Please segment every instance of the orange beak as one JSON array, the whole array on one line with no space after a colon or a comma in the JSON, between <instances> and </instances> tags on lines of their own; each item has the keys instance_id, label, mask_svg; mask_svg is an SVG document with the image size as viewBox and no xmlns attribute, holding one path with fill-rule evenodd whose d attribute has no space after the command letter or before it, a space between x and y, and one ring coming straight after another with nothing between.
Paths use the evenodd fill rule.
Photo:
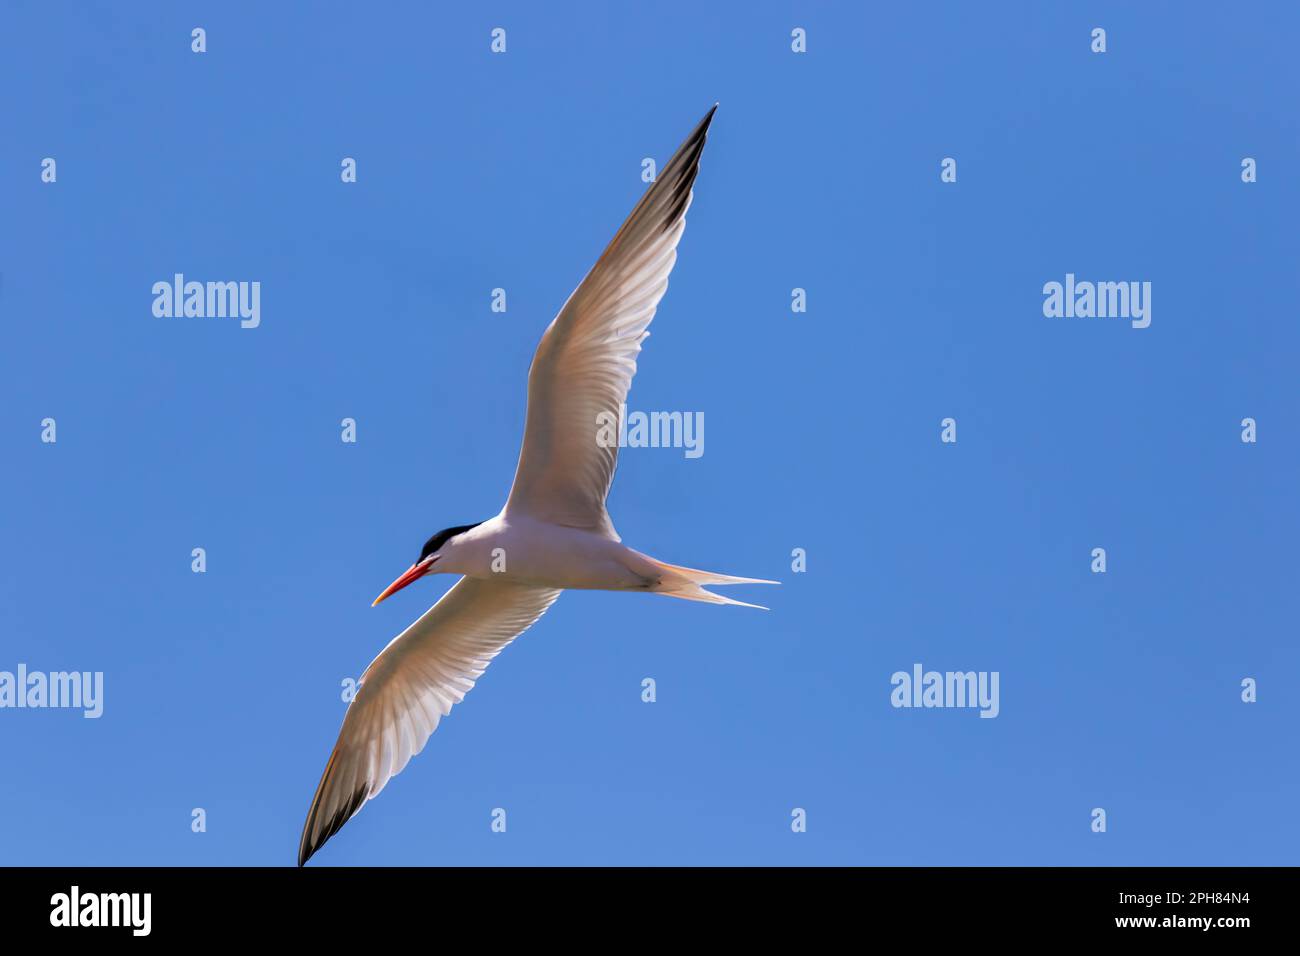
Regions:
<instances>
[{"instance_id":1,"label":"orange beak","mask_svg":"<svg viewBox=\"0 0 1300 956\"><path fill-rule=\"evenodd\" d=\"M415 563L387 587L372 603L372 607L376 606L387 598L430 572L434 560Z\"/></svg>"}]
</instances>

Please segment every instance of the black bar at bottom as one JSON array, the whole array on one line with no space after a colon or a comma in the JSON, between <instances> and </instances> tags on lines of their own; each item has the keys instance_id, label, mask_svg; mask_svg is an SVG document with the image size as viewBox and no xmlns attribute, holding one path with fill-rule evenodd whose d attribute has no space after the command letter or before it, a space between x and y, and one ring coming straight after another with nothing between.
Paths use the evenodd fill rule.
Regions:
<instances>
[{"instance_id":1,"label":"black bar at bottom","mask_svg":"<svg viewBox=\"0 0 1300 956\"><path fill-rule=\"evenodd\" d=\"M1008 940L1105 936L1141 940L1204 938L1230 944L1261 930L1279 933L1289 920L1281 912L1297 873L1287 868L743 868L506 869L0 868L0 922L7 941L34 936L75 938L82 944L136 936L180 942L288 940L362 946L368 932L428 934L429 943L542 925L579 934L621 932L629 941L678 929L748 936L783 930L851 931L863 940L879 929L930 939Z\"/></svg>"}]
</instances>

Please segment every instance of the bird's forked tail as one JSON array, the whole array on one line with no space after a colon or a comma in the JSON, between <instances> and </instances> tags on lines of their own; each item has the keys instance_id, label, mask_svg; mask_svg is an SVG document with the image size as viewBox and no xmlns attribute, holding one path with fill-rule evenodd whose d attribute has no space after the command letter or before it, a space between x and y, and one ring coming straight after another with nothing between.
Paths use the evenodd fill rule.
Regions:
<instances>
[{"instance_id":1,"label":"bird's forked tail","mask_svg":"<svg viewBox=\"0 0 1300 956\"><path fill-rule=\"evenodd\" d=\"M780 584L778 581L733 576L672 565L651 558L649 559L661 573L659 583L651 589L656 593L687 600L718 604L733 605L768 610L765 606L735 600L706 590L702 585L763 584Z\"/></svg>"}]
</instances>

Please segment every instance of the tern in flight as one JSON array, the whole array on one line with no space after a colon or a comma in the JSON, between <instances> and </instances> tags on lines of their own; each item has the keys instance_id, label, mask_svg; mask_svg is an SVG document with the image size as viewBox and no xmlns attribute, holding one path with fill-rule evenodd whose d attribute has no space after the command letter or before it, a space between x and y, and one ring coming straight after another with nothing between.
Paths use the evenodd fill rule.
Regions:
<instances>
[{"instance_id":1,"label":"tern in flight","mask_svg":"<svg viewBox=\"0 0 1300 956\"><path fill-rule=\"evenodd\" d=\"M565 588L649 592L695 601L756 607L705 590L703 585L775 583L672 566L624 546L604 505L616 469L617 445L600 438L599 421L616 421L637 367L637 358L673 268L714 106L679 148L544 333L529 371L525 433L512 489L500 514L483 522L444 529L426 540L416 561L377 597L375 604L426 575L444 573L463 576L432 607L390 643L365 670L308 811L297 856L300 867L422 749L443 716L462 699L498 652L540 618Z\"/></svg>"}]
</instances>

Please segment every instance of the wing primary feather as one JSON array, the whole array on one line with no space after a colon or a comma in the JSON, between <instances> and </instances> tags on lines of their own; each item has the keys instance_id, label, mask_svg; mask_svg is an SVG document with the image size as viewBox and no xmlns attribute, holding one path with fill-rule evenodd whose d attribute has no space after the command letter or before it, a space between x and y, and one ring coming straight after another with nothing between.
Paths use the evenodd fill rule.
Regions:
<instances>
[{"instance_id":1,"label":"wing primary feather","mask_svg":"<svg viewBox=\"0 0 1300 956\"><path fill-rule=\"evenodd\" d=\"M667 162L543 335L530 369L525 433L514 481L505 509L564 526L589 529L619 540L605 505L617 465L618 445L598 440L599 429L618 419L637 367L637 358L673 268L710 124L718 106L714 104Z\"/></svg>"},{"instance_id":2,"label":"wing primary feather","mask_svg":"<svg viewBox=\"0 0 1300 956\"><path fill-rule=\"evenodd\" d=\"M540 617L561 592L508 581L462 578L424 615L390 643L366 669L312 799L300 839L297 865L302 866L408 763L422 749L438 723L438 719L460 700L496 654Z\"/></svg>"}]
</instances>

